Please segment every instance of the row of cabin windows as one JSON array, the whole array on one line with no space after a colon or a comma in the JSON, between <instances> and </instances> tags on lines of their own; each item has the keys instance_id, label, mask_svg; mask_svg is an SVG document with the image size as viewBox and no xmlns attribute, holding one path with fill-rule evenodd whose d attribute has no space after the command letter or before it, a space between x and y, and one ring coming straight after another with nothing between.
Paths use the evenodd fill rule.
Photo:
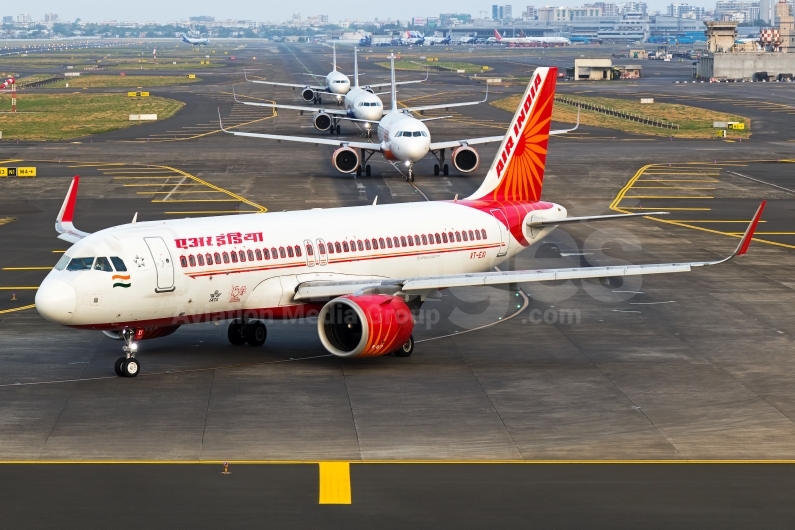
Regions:
<instances>
[{"instance_id":1,"label":"row of cabin windows","mask_svg":"<svg viewBox=\"0 0 795 530\"><path fill-rule=\"evenodd\" d=\"M252 261L257 261L292 257L302 257L302 251L299 245L294 246L280 247L278 249L275 247L262 249L233 251L229 252L219 252L185 256L180 256L180 263L182 267L195 266L214 265Z\"/></svg>"},{"instance_id":2,"label":"row of cabin windows","mask_svg":"<svg viewBox=\"0 0 795 530\"><path fill-rule=\"evenodd\" d=\"M322 255L349 252L384 249L459 242L477 241L487 239L486 229L456 231L416 235L374 238L361 240L323 243L318 243L318 252ZM285 247L210 253L184 256L180 256L180 263L182 267L189 267L224 264L285 258L302 257L302 251L299 245ZM314 256L313 245L306 243L306 252L308 256Z\"/></svg>"}]
</instances>

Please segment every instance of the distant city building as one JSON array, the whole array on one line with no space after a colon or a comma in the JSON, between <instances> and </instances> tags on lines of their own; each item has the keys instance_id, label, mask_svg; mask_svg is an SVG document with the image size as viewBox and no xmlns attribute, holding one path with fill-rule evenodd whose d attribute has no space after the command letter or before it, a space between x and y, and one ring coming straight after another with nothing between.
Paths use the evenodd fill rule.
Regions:
<instances>
[{"instance_id":1,"label":"distant city building","mask_svg":"<svg viewBox=\"0 0 795 530\"><path fill-rule=\"evenodd\" d=\"M427 21L425 17L413 17L412 20L412 24L415 26L425 26Z\"/></svg>"},{"instance_id":2,"label":"distant city building","mask_svg":"<svg viewBox=\"0 0 795 530\"><path fill-rule=\"evenodd\" d=\"M602 13L601 8L591 5L571 8L565 7L546 7L538 9L538 20L546 22L558 22L575 21L576 19L588 17L601 17Z\"/></svg>"},{"instance_id":3,"label":"distant city building","mask_svg":"<svg viewBox=\"0 0 795 530\"><path fill-rule=\"evenodd\" d=\"M686 18L699 19L703 18L705 11L704 7L699 7L686 4L670 4L667 9L667 15L676 18Z\"/></svg>"},{"instance_id":4,"label":"distant city building","mask_svg":"<svg viewBox=\"0 0 795 530\"><path fill-rule=\"evenodd\" d=\"M466 24L468 24L472 19L471 15L467 14L449 13L444 13L439 15L440 23L441 26L456 26Z\"/></svg>"},{"instance_id":5,"label":"distant city building","mask_svg":"<svg viewBox=\"0 0 795 530\"><path fill-rule=\"evenodd\" d=\"M512 5L492 5L492 20L512 20Z\"/></svg>"},{"instance_id":6,"label":"distant city building","mask_svg":"<svg viewBox=\"0 0 795 530\"><path fill-rule=\"evenodd\" d=\"M14 22L14 17L12 16L3 16L3 24L13 24Z\"/></svg>"},{"instance_id":7,"label":"distant city building","mask_svg":"<svg viewBox=\"0 0 795 530\"><path fill-rule=\"evenodd\" d=\"M537 9L533 6L526 6L526 9L521 15L522 20L529 21L536 20L537 14Z\"/></svg>"},{"instance_id":8,"label":"distant city building","mask_svg":"<svg viewBox=\"0 0 795 530\"><path fill-rule=\"evenodd\" d=\"M191 16L193 17L189 17L189 21L193 23L213 23L216 19L212 16Z\"/></svg>"},{"instance_id":9,"label":"distant city building","mask_svg":"<svg viewBox=\"0 0 795 530\"><path fill-rule=\"evenodd\" d=\"M17 23L30 23L32 20L31 16L28 14L21 14L17 16Z\"/></svg>"},{"instance_id":10,"label":"distant city building","mask_svg":"<svg viewBox=\"0 0 795 530\"><path fill-rule=\"evenodd\" d=\"M585 7L595 7L600 9L602 14L601 16L608 17L616 17L620 15L620 11L618 5L614 3L598 2L589 4L585 4Z\"/></svg>"},{"instance_id":11,"label":"distant city building","mask_svg":"<svg viewBox=\"0 0 795 530\"><path fill-rule=\"evenodd\" d=\"M628 13L640 13L646 15L648 10L646 2L633 2L624 2L618 4L619 10L621 15L624 15Z\"/></svg>"},{"instance_id":12,"label":"distant city building","mask_svg":"<svg viewBox=\"0 0 795 530\"><path fill-rule=\"evenodd\" d=\"M44 17L44 21L49 23L53 23L58 21L58 15L54 13L46 13Z\"/></svg>"}]
</instances>

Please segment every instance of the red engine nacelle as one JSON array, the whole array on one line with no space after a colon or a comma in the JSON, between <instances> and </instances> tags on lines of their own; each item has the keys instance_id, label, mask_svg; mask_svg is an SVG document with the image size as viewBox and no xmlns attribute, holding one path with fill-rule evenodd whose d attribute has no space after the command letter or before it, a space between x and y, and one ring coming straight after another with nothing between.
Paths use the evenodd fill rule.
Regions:
<instances>
[{"instance_id":1,"label":"red engine nacelle","mask_svg":"<svg viewBox=\"0 0 795 530\"><path fill-rule=\"evenodd\" d=\"M453 164L457 170L463 173L468 173L474 171L479 166L479 156L476 150L468 146L462 146L455 149L452 154L452 160Z\"/></svg>"},{"instance_id":2,"label":"red engine nacelle","mask_svg":"<svg viewBox=\"0 0 795 530\"><path fill-rule=\"evenodd\" d=\"M329 352L340 357L367 357L387 355L397 350L410 339L413 329L413 319L409 308L403 300L397 297L385 295L365 295L361 296L347 295L330 301L320 311L318 319L318 331L322 343Z\"/></svg>"},{"instance_id":3,"label":"red engine nacelle","mask_svg":"<svg viewBox=\"0 0 795 530\"><path fill-rule=\"evenodd\" d=\"M357 151L349 147L339 147L332 155L332 162L337 170L343 173L351 173L355 171L359 165L360 160Z\"/></svg>"}]
</instances>

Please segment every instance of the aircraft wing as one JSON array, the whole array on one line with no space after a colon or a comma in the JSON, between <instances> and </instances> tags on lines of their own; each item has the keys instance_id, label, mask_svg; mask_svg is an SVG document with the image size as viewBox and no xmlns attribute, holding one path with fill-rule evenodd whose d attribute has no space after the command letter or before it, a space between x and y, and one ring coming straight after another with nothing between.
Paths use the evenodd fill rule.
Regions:
<instances>
[{"instance_id":1,"label":"aircraft wing","mask_svg":"<svg viewBox=\"0 0 795 530\"><path fill-rule=\"evenodd\" d=\"M422 113L427 110L444 109L446 110L453 107L469 106L474 105L480 104L486 102L488 98L488 84L486 87L486 92L485 96L483 100L467 102L444 104L422 106L412 107L405 107L401 110L412 112L417 112Z\"/></svg>"},{"instance_id":2,"label":"aircraft wing","mask_svg":"<svg viewBox=\"0 0 795 530\"><path fill-rule=\"evenodd\" d=\"M465 145L479 145L496 142L500 142L504 139L504 135L494 136L444 142L431 143L430 148L432 151L449 148L456 148ZM560 135L575 131L579 127L580 115L578 108L578 113L577 122L574 127L569 129L551 130L549 133L550 136L556 135Z\"/></svg>"},{"instance_id":3,"label":"aircraft wing","mask_svg":"<svg viewBox=\"0 0 795 530\"><path fill-rule=\"evenodd\" d=\"M76 229L72 223L79 183L80 176L75 176L73 179L61 208L55 222L55 229L59 234L58 238L70 243L74 243L91 234Z\"/></svg>"},{"instance_id":4,"label":"aircraft wing","mask_svg":"<svg viewBox=\"0 0 795 530\"><path fill-rule=\"evenodd\" d=\"M426 69L426 76L424 79L408 81L399 81L394 84L399 85L412 84L421 83L427 81L429 77L428 71ZM391 82L385 82L387 83L369 84L365 85L371 88L375 88L387 86L391 86Z\"/></svg>"},{"instance_id":5,"label":"aircraft wing","mask_svg":"<svg viewBox=\"0 0 795 530\"><path fill-rule=\"evenodd\" d=\"M224 132L238 136L266 139L281 141L286 141L319 145L328 145L338 147L348 147L370 151L381 152L381 145L370 142L356 142L344 140L334 140L327 138L317 138L269 134L232 131L225 129L222 124L219 111L219 115L220 129Z\"/></svg>"},{"instance_id":6,"label":"aircraft wing","mask_svg":"<svg viewBox=\"0 0 795 530\"><path fill-rule=\"evenodd\" d=\"M691 271L694 268L725 263L735 257L746 253L765 206L764 200L748 226L739 244L732 254L723 259L712 261L616 266L514 271L502 271L380 280L372 279L336 282L320 281L305 282L298 285L294 296L294 300L325 299L350 294L402 294L426 296L437 289L457 287L496 285L558 280L632 276L647 274L659 274Z\"/></svg>"},{"instance_id":7,"label":"aircraft wing","mask_svg":"<svg viewBox=\"0 0 795 530\"><path fill-rule=\"evenodd\" d=\"M239 101L235 94L235 102L246 105L255 106L278 109L297 110L303 112L317 113L322 112L328 114L342 117L347 115L346 111L338 108L334 109L317 107L297 106L289 105Z\"/></svg>"},{"instance_id":8,"label":"aircraft wing","mask_svg":"<svg viewBox=\"0 0 795 530\"><path fill-rule=\"evenodd\" d=\"M325 91L327 87L321 86L310 85L304 84L286 83L266 81L262 80L253 80L247 78L247 74L244 70L244 75L247 81L252 83L265 84L276 86L282 86L296 88L308 88L319 91Z\"/></svg>"}]
</instances>

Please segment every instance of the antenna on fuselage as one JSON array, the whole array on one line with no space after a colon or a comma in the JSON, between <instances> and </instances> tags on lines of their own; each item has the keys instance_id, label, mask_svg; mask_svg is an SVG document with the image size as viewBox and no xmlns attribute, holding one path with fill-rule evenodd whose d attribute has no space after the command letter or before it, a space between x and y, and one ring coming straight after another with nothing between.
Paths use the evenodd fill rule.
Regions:
<instances>
[{"instance_id":1,"label":"antenna on fuselage","mask_svg":"<svg viewBox=\"0 0 795 530\"><path fill-rule=\"evenodd\" d=\"M394 54L390 54L391 64L391 109L393 112L397 112L397 100L396 91L395 68L394 61L395 57Z\"/></svg>"},{"instance_id":2,"label":"antenna on fuselage","mask_svg":"<svg viewBox=\"0 0 795 530\"><path fill-rule=\"evenodd\" d=\"M137 220L137 216L138 212L135 212L134 216L131 222L131 224L135 224Z\"/></svg>"}]
</instances>

